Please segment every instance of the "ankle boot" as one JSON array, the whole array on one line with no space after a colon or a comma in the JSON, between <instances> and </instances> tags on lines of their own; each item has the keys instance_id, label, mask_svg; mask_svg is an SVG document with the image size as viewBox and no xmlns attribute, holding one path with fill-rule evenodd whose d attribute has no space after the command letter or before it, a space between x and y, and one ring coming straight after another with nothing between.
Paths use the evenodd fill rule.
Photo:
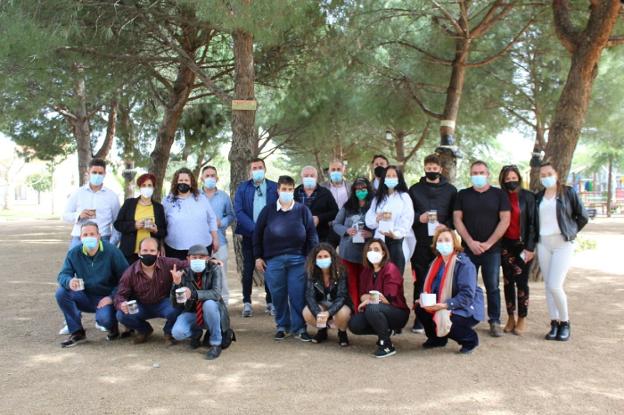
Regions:
<instances>
[{"instance_id":1,"label":"ankle boot","mask_svg":"<svg viewBox=\"0 0 624 415\"><path fill-rule=\"evenodd\" d=\"M558 333L559 329L559 325L558 321L554 320L551 320L551 327L550 331L546 334L545 339L548 340L557 340Z\"/></svg>"},{"instance_id":2,"label":"ankle boot","mask_svg":"<svg viewBox=\"0 0 624 415\"><path fill-rule=\"evenodd\" d=\"M513 333L520 336L521 335L526 331L526 317L519 317L517 321L516 326L514 329Z\"/></svg>"},{"instance_id":3,"label":"ankle boot","mask_svg":"<svg viewBox=\"0 0 624 415\"><path fill-rule=\"evenodd\" d=\"M558 333L556 339L559 341L568 341L570 337L570 325L569 321L565 321L564 323L563 321L559 323L558 329Z\"/></svg>"},{"instance_id":4,"label":"ankle boot","mask_svg":"<svg viewBox=\"0 0 624 415\"><path fill-rule=\"evenodd\" d=\"M514 315L509 315L508 318L507 322L503 330L505 333L509 333L513 331L514 331L515 327L516 327L516 323Z\"/></svg>"}]
</instances>

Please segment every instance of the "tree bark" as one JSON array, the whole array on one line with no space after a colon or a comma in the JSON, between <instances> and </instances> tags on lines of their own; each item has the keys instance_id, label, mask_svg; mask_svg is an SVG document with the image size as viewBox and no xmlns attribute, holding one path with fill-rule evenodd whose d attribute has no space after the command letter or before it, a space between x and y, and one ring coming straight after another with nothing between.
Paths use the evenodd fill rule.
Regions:
<instances>
[{"instance_id":1,"label":"tree bark","mask_svg":"<svg viewBox=\"0 0 624 415\"><path fill-rule=\"evenodd\" d=\"M110 104L110 108L107 121L107 128L104 142L103 142L101 147L94 156L94 158L106 159L109 153L112 148L114 142L114 138L116 134L116 128L117 116L118 104L116 99L112 99Z\"/></svg>"},{"instance_id":2,"label":"tree bark","mask_svg":"<svg viewBox=\"0 0 624 415\"><path fill-rule=\"evenodd\" d=\"M84 67L80 64L75 64L74 67L75 72L74 91L76 102L76 108L73 114L73 118L68 118L77 146L79 182L80 186L84 185L87 181L88 165L92 158L92 149L90 139L90 131L89 118L87 110L87 100Z\"/></svg>"},{"instance_id":3,"label":"tree bark","mask_svg":"<svg viewBox=\"0 0 624 415\"><path fill-rule=\"evenodd\" d=\"M123 174L124 182L124 198L127 199L134 196L134 180L136 173L134 172L135 164L134 160L135 156L135 144L136 138L134 134L134 128L130 116L131 109L129 103L125 102L119 105L118 117L119 129L119 136L121 141L123 153L123 160L124 170Z\"/></svg>"},{"instance_id":4,"label":"tree bark","mask_svg":"<svg viewBox=\"0 0 624 415\"><path fill-rule=\"evenodd\" d=\"M531 165L529 187L531 191L536 192L540 189L541 183L540 185L539 166L540 160L535 156L535 161L532 160L530 164ZM545 137L545 131L543 127L539 121L535 127L535 142L533 152L535 154L540 153L544 150L541 143L544 143Z\"/></svg>"},{"instance_id":5,"label":"tree bark","mask_svg":"<svg viewBox=\"0 0 624 415\"><path fill-rule=\"evenodd\" d=\"M606 206L607 210L607 217L611 217L613 197L612 186L613 188L613 156L609 154L608 165L608 179L607 202Z\"/></svg>"}]
</instances>

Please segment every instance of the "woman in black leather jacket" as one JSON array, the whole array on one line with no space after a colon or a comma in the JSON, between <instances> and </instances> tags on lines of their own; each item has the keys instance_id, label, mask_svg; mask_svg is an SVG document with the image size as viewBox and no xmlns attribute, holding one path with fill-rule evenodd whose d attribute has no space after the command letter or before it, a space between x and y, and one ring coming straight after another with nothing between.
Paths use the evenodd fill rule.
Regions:
<instances>
[{"instance_id":1,"label":"woman in black leather jacket","mask_svg":"<svg viewBox=\"0 0 624 415\"><path fill-rule=\"evenodd\" d=\"M334 327L338 329L338 338L341 348L349 345L346 329L352 313L351 301L348 293L346 272L340 262L337 253L329 243L320 243L308 255L306 266L307 281L306 286L306 306L303 311L303 316L308 325L319 328L312 340L315 344L327 340L327 330Z\"/></svg>"},{"instance_id":2,"label":"woman in black leather jacket","mask_svg":"<svg viewBox=\"0 0 624 415\"><path fill-rule=\"evenodd\" d=\"M562 184L559 180L556 171L550 163L544 163L540 168L540 180L545 189L538 193L536 198L537 226L539 237L537 249L541 271L543 275L546 288L546 298L551 321L551 329L545 338L551 340L567 341L570 336L570 325L568 311L567 298L563 288L574 250L573 242L577 234L588 222L588 215L576 191L570 187Z\"/></svg>"}]
</instances>

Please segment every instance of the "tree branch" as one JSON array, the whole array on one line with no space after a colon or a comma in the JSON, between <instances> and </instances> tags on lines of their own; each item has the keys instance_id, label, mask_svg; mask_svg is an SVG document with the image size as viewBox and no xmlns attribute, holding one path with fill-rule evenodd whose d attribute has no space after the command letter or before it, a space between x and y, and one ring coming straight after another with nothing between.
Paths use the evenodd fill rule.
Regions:
<instances>
[{"instance_id":1,"label":"tree branch","mask_svg":"<svg viewBox=\"0 0 624 415\"><path fill-rule=\"evenodd\" d=\"M435 0L431 0L431 1L437 9L441 11L446 20L448 20L458 32L454 33L453 32L449 30L449 32L457 36L458 35L466 34L465 30L463 30L458 21L452 16L448 10L447 10Z\"/></svg>"},{"instance_id":2,"label":"tree branch","mask_svg":"<svg viewBox=\"0 0 624 415\"><path fill-rule=\"evenodd\" d=\"M611 47L624 44L624 36L620 35L621 36L611 36L607 44L607 47Z\"/></svg>"},{"instance_id":3,"label":"tree branch","mask_svg":"<svg viewBox=\"0 0 624 415\"><path fill-rule=\"evenodd\" d=\"M425 140L429 133L431 120L427 120L426 124L417 143L415 145L405 158L403 163L407 163L408 160L415 155L416 152L421 148L425 141Z\"/></svg>"},{"instance_id":4,"label":"tree branch","mask_svg":"<svg viewBox=\"0 0 624 415\"><path fill-rule=\"evenodd\" d=\"M490 7L483 19L472 29L471 34L471 38L478 38L482 36L491 29L492 26L506 16L513 8L516 4L516 0L512 0L507 3L503 5L501 0L496 0ZM502 9L501 11L497 13L498 9Z\"/></svg>"},{"instance_id":5,"label":"tree branch","mask_svg":"<svg viewBox=\"0 0 624 415\"><path fill-rule=\"evenodd\" d=\"M574 27L570 17L570 5L568 0L553 0L552 4L555 29L557 36L563 45L570 53L574 53L577 47L579 39L580 31Z\"/></svg>"},{"instance_id":6,"label":"tree branch","mask_svg":"<svg viewBox=\"0 0 624 415\"><path fill-rule=\"evenodd\" d=\"M415 50L423 54L431 60L432 62L437 63L442 65L451 66L453 62L449 60L439 57L428 51L418 46L405 41L399 40L391 41L383 42L377 46L383 46L387 44L398 44Z\"/></svg>"},{"instance_id":7,"label":"tree branch","mask_svg":"<svg viewBox=\"0 0 624 415\"><path fill-rule=\"evenodd\" d=\"M417 95L413 89L410 81L407 77L403 77L402 81L407 87L410 95L423 112L429 116L436 119L443 120L443 114L436 113L428 109Z\"/></svg>"},{"instance_id":8,"label":"tree branch","mask_svg":"<svg viewBox=\"0 0 624 415\"><path fill-rule=\"evenodd\" d=\"M116 122L118 105L117 101L113 99L110 104L110 110L108 115L107 128L104 142L103 142L101 147L93 157L96 158L105 159L110 151L112 147L116 131Z\"/></svg>"}]
</instances>

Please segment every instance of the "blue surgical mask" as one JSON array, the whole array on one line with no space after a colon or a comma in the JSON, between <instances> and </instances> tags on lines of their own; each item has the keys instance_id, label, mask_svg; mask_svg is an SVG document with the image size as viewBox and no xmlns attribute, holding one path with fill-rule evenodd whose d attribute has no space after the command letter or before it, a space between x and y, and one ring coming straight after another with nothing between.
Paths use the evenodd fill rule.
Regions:
<instances>
[{"instance_id":1,"label":"blue surgical mask","mask_svg":"<svg viewBox=\"0 0 624 415\"><path fill-rule=\"evenodd\" d=\"M330 172L330 178L332 182L337 183L341 182L343 180L343 176L342 172L338 171L334 171Z\"/></svg>"},{"instance_id":2,"label":"blue surgical mask","mask_svg":"<svg viewBox=\"0 0 624 415\"><path fill-rule=\"evenodd\" d=\"M95 249L98 245L98 239L95 237L83 237L81 241L83 245L83 247L87 250L91 250Z\"/></svg>"},{"instance_id":3,"label":"blue surgical mask","mask_svg":"<svg viewBox=\"0 0 624 415\"><path fill-rule=\"evenodd\" d=\"M204 271L206 267L206 261L203 259L191 259L190 262L190 267L192 271L196 273L200 273Z\"/></svg>"},{"instance_id":4,"label":"blue surgical mask","mask_svg":"<svg viewBox=\"0 0 624 415\"><path fill-rule=\"evenodd\" d=\"M389 189L393 189L397 186L399 182L398 178L386 178L384 183Z\"/></svg>"},{"instance_id":5,"label":"blue surgical mask","mask_svg":"<svg viewBox=\"0 0 624 415\"><path fill-rule=\"evenodd\" d=\"M453 253L454 249L453 244L450 242L437 242L436 244L436 248L439 253L443 256L447 256Z\"/></svg>"},{"instance_id":6,"label":"blue surgical mask","mask_svg":"<svg viewBox=\"0 0 624 415\"><path fill-rule=\"evenodd\" d=\"M214 189L216 186L217 181L213 178L211 177L209 177L204 180L204 187L208 189Z\"/></svg>"},{"instance_id":7,"label":"blue surgical mask","mask_svg":"<svg viewBox=\"0 0 624 415\"><path fill-rule=\"evenodd\" d=\"M471 178L471 182L475 188L480 188L484 187L487 183L487 176L483 175L472 175Z\"/></svg>"},{"instance_id":8,"label":"blue surgical mask","mask_svg":"<svg viewBox=\"0 0 624 415\"><path fill-rule=\"evenodd\" d=\"M316 261L316 265L321 269L326 269L330 267L332 262L331 257L329 258L317 258Z\"/></svg>"},{"instance_id":9,"label":"blue surgical mask","mask_svg":"<svg viewBox=\"0 0 624 415\"><path fill-rule=\"evenodd\" d=\"M283 191L279 193L279 200L283 203L289 203L293 201L294 197L294 192L285 192Z\"/></svg>"},{"instance_id":10,"label":"blue surgical mask","mask_svg":"<svg viewBox=\"0 0 624 415\"><path fill-rule=\"evenodd\" d=\"M315 188L317 183L316 178L310 177L305 177L302 179L303 185L304 187L310 189Z\"/></svg>"},{"instance_id":11,"label":"blue surgical mask","mask_svg":"<svg viewBox=\"0 0 624 415\"><path fill-rule=\"evenodd\" d=\"M253 170L252 173L252 178L254 182L260 182L264 180L265 176L265 171L263 170Z\"/></svg>"},{"instance_id":12,"label":"blue surgical mask","mask_svg":"<svg viewBox=\"0 0 624 415\"><path fill-rule=\"evenodd\" d=\"M104 175L91 173L89 177L89 181L91 185L95 186L99 186L103 184L104 179Z\"/></svg>"},{"instance_id":13,"label":"blue surgical mask","mask_svg":"<svg viewBox=\"0 0 624 415\"><path fill-rule=\"evenodd\" d=\"M540 180L542 185L546 188L550 188L556 186L557 182L557 177L555 176L549 176L545 177L542 177Z\"/></svg>"}]
</instances>

